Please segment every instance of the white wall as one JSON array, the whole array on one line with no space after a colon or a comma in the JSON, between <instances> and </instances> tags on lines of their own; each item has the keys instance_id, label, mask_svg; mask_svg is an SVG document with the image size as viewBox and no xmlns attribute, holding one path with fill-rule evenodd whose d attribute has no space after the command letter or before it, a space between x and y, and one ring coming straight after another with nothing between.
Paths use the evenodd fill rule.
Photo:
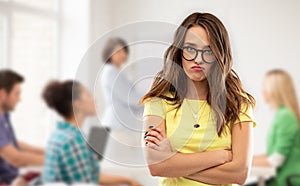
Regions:
<instances>
[{"instance_id":1,"label":"white wall","mask_svg":"<svg viewBox=\"0 0 300 186\"><path fill-rule=\"evenodd\" d=\"M105 19L103 30L111 29L134 22L147 20L167 22L173 24L179 24L186 16L195 11L205 12L209 12L214 14L222 20L229 32L233 50L234 62L234 66L241 78L245 87L250 93L254 95L257 101L257 106L255 112L255 116L258 124L255 130L255 153L261 153L265 151L265 141L266 133L272 118L272 113L268 107L264 103L261 96L262 79L267 70L274 68L282 68L288 70L293 77L295 82L300 82L300 77L298 73L299 65L297 65L300 39L299 35L300 31L300 26L298 23L300 19L300 14L298 10L300 6L300 1L295 0L279 1L281 0L249 1L230 0L224 1L218 1L192 0L188 1L178 0L167 1L153 0L147 0L143 1L137 0L113 0L105 2L108 9L103 10L110 21L109 24ZM135 75L147 73L147 68L143 68L135 67L136 70ZM135 57L143 53L134 48L131 55ZM163 34L158 27L155 32ZM157 70L162 65L156 62ZM300 87L297 85L298 94L299 96ZM105 32L98 30L100 35ZM99 4L99 10L103 9ZM104 16L102 14L97 16ZM92 19L97 20L97 18Z\"/></svg>"},{"instance_id":2,"label":"white wall","mask_svg":"<svg viewBox=\"0 0 300 186\"><path fill-rule=\"evenodd\" d=\"M89 38L90 44L91 45L93 46L95 42L111 29L111 22L112 24L111 17L113 16L108 16L111 14L112 8L110 0L90 0L90 13L89 11L90 18L89 22L90 28ZM90 72L90 76L89 76L91 80L89 85L91 88L94 87L94 81L98 71L92 70L94 69L98 69L101 64L101 50L97 50L93 56L93 58L96 58L92 64L91 62L89 66ZM102 96L102 91L95 91L94 95L96 99L99 104L98 109L104 111L105 108L103 94ZM102 116L104 112L99 112L99 117L103 117ZM93 120L94 123L97 120Z\"/></svg>"},{"instance_id":3,"label":"white wall","mask_svg":"<svg viewBox=\"0 0 300 186\"><path fill-rule=\"evenodd\" d=\"M43 83L45 84L49 81L55 79L61 80L74 79L78 70L80 62L90 43L89 38L89 30L90 32L89 21L90 17L89 12L89 1L81 0L77 1L67 0L58 1L58 26L57 33L58 31L57 46L57 54L56 59L58 63L55 76L48 79ZM39 141L45 146L47 142L49 137L56 126L55 123L62 118L51 109L47 108L48 112L49 122L45 125L46 134ZM85 74L85 78L81 80L88 82L89 78L88 73L89 69L87 68L82 70ZM37 144L37 142L29 139L25 141L33 144Z\"/></svg>"},{"instance_id":4,"label":"white wall","mask_svg":"<svg viewBox=\"0 0 300 186\"><path fill-rule=\"evenodd\" d=\"M59 74L61 79L69 79L74 78L78 69L80 62L90 43L89 37L90 33L89 21L90 17L89 13L90 9L89 1L83 0L76 1L68 0L60 1L61 5L61 12L60 33L61 33L59 49L60 59L60 69ZM88 69L86 69L86 73L88 74Z\"/></svg>"}]
</instances>

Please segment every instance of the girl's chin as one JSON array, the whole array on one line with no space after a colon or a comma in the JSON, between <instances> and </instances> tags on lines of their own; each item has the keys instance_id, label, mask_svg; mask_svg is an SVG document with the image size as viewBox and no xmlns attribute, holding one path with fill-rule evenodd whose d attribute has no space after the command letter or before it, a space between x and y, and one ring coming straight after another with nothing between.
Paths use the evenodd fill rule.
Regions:
<instances>
[{"instance_id":1,"label":"girl's chin","mask_svg":"<svg viewBox=\"0 0 300 186\"><path fill-rule=\"evenodd\" d=\"M204 76L200 77L191 77L190 79L195 82L199 82L206 81L207 80L205 76L203 77Z\"/></svg>"}]
</instances>

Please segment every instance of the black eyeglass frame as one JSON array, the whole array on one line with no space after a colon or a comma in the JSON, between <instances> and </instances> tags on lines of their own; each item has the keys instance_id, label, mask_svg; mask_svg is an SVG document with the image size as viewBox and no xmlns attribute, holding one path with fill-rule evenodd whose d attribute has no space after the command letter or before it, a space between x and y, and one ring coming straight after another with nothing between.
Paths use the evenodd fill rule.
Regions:
<instances>
[{"instance_id":1,"label":"black eyeglass frame","mask_svg":"<svg viewBox=\"0 0 300 186\"><path fill-rule=\"evenodd\" d=\"M193 61L198 57L198 53L201 52L201 57L203 61L204 62L208 64L212 64L216 62L217 60L215 59L214 61L210 62L205 60L204 57L204 52L212 52L212 50L208 49L203 49L205 50L199 49L197 49L193 47L189 46L184 46L180 48L182 53L182 57L186 60L189 61ZM183 54L183 50L187 48L190 48L196 51L196 56L195 54L194 58L190 59L185 58L185 56Z\"/></svg>"}]
</instances>

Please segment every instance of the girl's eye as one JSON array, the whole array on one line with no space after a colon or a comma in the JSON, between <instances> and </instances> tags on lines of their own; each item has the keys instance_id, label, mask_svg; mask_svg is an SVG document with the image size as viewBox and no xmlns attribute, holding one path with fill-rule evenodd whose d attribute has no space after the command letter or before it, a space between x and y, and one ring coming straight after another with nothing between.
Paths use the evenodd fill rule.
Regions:
<instances>
[{"instance_id":1,"label":"girl's eye","mask_svg":"<svg viewBox=\"0 0 300 186\"><path fill-rule=\"evenodd\" d=\"M213 54L212 50L205 50L205 53L208 55L213 55Z\"/></svg>"},{"instance_id":2,"label":"girl's eye","mask_svg":"<svg viewBox=\"0 0 300 186\"><path fill-rule=\"evenodd\" d=\"M193 51L196 50L192 47L186 47L187 51Z\"/></svg>"}]
</instances>

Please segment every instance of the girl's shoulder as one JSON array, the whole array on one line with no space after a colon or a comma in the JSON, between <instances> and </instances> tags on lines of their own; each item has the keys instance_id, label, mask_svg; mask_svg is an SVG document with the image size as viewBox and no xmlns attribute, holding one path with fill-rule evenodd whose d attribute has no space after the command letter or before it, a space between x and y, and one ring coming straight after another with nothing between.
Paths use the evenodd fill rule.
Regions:
<instances>
[{"instance_id":1,"label":"girl's shoulder","mask_svg":"<svg viewBox=\"0 0 300 186\"><path fill-rule=\"evenodd\" d=\"M169 99L173 99L175 97L172 93L168 92L169 93L166 93L162 96L161 97L157 96L151 97L146 99L144 102L162 102L166 103L169 102Z\"/></svg>"}]
</instances>

